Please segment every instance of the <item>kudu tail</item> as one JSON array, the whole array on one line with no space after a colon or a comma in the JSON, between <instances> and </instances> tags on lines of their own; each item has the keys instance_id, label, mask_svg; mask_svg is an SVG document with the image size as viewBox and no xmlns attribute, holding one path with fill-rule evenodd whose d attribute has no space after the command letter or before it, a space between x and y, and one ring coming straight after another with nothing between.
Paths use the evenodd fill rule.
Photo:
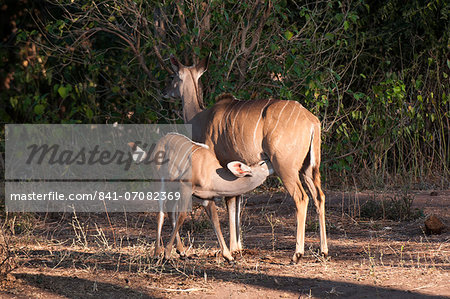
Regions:
<instances>
[{"instance_id":1,"label":"kudu tail","mask_svg":"<svg viewBox=\"0 0 450 299\"><path fill-rule=\"evenodd\" d=\"M309 162L309 166L313 168L314 169L317 164L316 150L314 146L314 140L316 133L317 135L316 131L315 126L312 126L311 131L310 145L309 152L309 158L310 158Z\"/></svg>"}]
</instances>

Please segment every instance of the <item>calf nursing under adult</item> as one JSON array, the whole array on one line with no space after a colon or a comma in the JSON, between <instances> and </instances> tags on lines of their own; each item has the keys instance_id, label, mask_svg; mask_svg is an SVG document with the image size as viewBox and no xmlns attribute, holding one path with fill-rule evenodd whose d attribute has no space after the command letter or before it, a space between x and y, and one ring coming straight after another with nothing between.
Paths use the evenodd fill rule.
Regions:
<instances>
[{"instance_id":1,"label":"calf nursing under adult","mask_svg":"<svg viewBox=\"0 0 450 299\"><path fill-rule=\"evenodd\" d=\"M230 261L234 260L224 240L221 230L216 208L212 201L214 197L227 196L233 196L247 192L262 184L268 175L273 172L270 162L260 161L251 167L237 161L229 162L226 169L222 167L212 151L205 145L194 142L185 136L177 133L169 133L160 139L154 149L154 153L164 152L164 159L169 162L155 166L160 178L166 181L180 181L180 186L184 186L182 182L188 182L192 184L192 195L198 198L206 200L203 205L212 223L220 245L223 257ZM179 229L187 216L184 207L179 206L178 218L169 212L169 218L176 220L170 239L165 248L165 257L170 259L173 243L178 234ZM161 251L161 232L163 221L163 212L159 211L157 237L155 248L155 255ZM180 252L184 251L178 238L177 247ZM141 151L141 148L134 148L134 151ZM133 148L134 144L129 144Z\"/></svg>"},{"instance_id":2,"label":"calf nursing under adult","mask_svg":"<svg viewBox=\"0 0 450 299\"><path fill-rule=\"evenodd\" d=\"M183 116L186 122L192 124L193 132L193 140L208 145L222 165L234 160L242 161L247 164L252 165L264 159L270 159L276 173L281 179L296 205L296 217L297 227L295 252L292 259L296 263L304 253L304 248L306 213L309 199L300 181L299 172L314 200L319 217L320 233L320 247L322 254L328 255L325 222L325 196L322 191L319 168L320 164L321 131L320 120L296 101L291 101L272 99L241 101L228 94L218 97L214 106L203 111L201 107L202 100L199 79L207 68L208 58L201 61L198 65L187 67L182 64L172 55L171 62L175 72L174 80L166 92L168 96L181 98L183 103ZM230 247L232 251L236 244L231 244L234 224L230 213ZM231 211L230 204L226 203Z\"/></svg>"}]
</instances>

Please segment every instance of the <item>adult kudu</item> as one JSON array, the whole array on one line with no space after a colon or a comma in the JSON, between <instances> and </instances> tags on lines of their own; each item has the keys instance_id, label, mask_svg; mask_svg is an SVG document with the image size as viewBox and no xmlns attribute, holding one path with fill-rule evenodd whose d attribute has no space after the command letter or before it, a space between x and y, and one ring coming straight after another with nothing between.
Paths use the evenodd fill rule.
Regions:
<instances>
[{"instance_id":1,"label":"adult kudu","mask_svg":"<svg viewBox=\"0 0 450 299\"><path fill-rule=\"evenodd\" d=\"M314 201L319 216L320 236L320 250L323 255L328 255L325 221L325 196L322 191L319 168L320 164L321 128L318 118L296 101L268 99L241 101L228 94L221 95L216 100L215 105L208 109L202 110L201 106L202 101L199 85L199 79L207 68L209 56L202 60L199 64L189 67L184 66L172 55L170 59L176 76L167 90L168 97L181 98L183 106L183 117L186 123L192 124L193 136L194 141L205 143L214 153L222 165L235 160L251 165L267 159L272 163L275 172L281 179L296 205L296 220L297 224L296 241L296 248L292 260L297 263L304 253L305 225L307 208L309 199L301 183L299 173L303 179ZM232 243L232 234L236 232L234 227L235 223L230 215L230 249L233 252L237 245ZM230 214L235 211L230 206L234 201L227 201Z\"/></svg>"}]
</instances>

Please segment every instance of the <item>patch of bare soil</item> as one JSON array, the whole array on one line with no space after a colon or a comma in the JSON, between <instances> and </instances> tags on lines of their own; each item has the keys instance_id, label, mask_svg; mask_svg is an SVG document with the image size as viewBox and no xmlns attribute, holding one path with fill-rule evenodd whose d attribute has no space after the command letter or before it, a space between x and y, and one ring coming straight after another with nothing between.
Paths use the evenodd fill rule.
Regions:
<instances>
[{"instance_id":1,"label":"patch of bare soil","mask_svg":"<svg viewBox=\"0 0 450 299\"><path fill-rule=\"evenodd\" d=\"M156 226L155 215L143 213L118 214L94 214L75 215L69 214L8 216L3 227L16 233L8 240L18 266L0 285L0 298L182 298L186 297L211 298L331 298L339 297L354 298L439 298L450 297L450 233L447 227L441 235L425 235L424 220L427 215L436 214L448 228L450 218L450 191L438 191L436 195L430 191L408 194L414 198L412 208L423 211L423 216L415 220L405 221L360 219L361 208L369 201L401 198L401 194L327 192L327 226L330 256L325 259L318 254L319 232L315 210L310 202L307 223L306 253L299 264L291 265L290 260L295 248L295 208L291 199L285 194L254 194L247 197L242 221L245 250L236 256L236 263L230 265L219 256L217 240L202 209L195 209L183 229L184 243L189 247L189 258L180 259L174 250L172 261L164 261L152 258ZM226 210L221 208L220 213L224 232L227 232ZM164 240L168 239L170 227L165 225Z\"/></svg>"}]
</instances>

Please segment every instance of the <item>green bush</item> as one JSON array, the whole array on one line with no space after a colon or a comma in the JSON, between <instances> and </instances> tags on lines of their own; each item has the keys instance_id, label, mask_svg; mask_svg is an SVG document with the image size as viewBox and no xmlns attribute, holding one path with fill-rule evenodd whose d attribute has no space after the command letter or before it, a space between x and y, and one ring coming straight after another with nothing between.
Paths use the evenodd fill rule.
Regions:
<instances>
[{"instance_id":1,"label":"green bush","mask_svg":"<svg viewBox=\"0 0 450 299\"><path fill-rule=\"evenodd\" d=\"M375 1L363 0L346 2L338 1L180 1L107 0L98 3L92 1L42 0L30 2L6 1L6 8L0 12L2 19L12 21L2 27L4 37L0 49L0 117L3 123L180 123L180 102L162 99L161 94L170 77L169 54L176 54L187 66L212 52L209 70L202 78L206 106L211 106L216 96L223 92L230 92L244 100L267 97L275 97L298 101L319 117L323 125L322 173L329 186L358 185L372 188L386 185L437 186L444 188L449 185L450 145L449 134L449 110L450 62L447 57L449 40L449 4L444 1Z\"/></svg>"}]
</instances>

